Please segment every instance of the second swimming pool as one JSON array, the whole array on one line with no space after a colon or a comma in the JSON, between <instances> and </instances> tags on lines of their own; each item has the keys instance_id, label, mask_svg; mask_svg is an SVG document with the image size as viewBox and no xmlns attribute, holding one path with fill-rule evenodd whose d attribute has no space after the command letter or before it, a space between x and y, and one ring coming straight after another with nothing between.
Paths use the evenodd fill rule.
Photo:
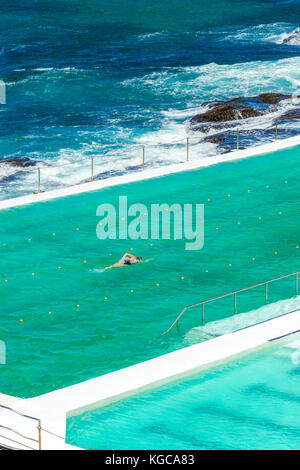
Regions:
<instances>
[{"instance_id":1,"label":"second swimming pool","mask_svg":"<svg viewBox=\"0 0 300 470\"><path fill-rule=\"evenodd\" d=\"M265 349L158 389L147 392L71 418L67 422L67 441L81 446L97 449L177 449L220 450L299 449L300 429L300 402L299 398L300 356L300 338L294 335L281 344L273 344Z\"/></svg>"}]
</instances>

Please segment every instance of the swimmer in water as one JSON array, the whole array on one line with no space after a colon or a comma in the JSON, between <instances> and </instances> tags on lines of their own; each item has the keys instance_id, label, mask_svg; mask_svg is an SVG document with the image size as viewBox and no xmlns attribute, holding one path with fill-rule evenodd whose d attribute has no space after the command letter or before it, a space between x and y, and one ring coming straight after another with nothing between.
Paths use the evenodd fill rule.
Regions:
<instances>
[{"instance_id":1,"label":"swimmer in water","mask_svg":"<svg viewBox=\"0 0 300 470\"><path fill-rule=\"evenodd\" d=\"M109 269L115 267L120 267L135 264L142 262L142 257L138 256L138 257L133 256L132 254L126 253L125 253L119 261L113 265L107 267L104 269Z\"/></svg>"}]
</instances>

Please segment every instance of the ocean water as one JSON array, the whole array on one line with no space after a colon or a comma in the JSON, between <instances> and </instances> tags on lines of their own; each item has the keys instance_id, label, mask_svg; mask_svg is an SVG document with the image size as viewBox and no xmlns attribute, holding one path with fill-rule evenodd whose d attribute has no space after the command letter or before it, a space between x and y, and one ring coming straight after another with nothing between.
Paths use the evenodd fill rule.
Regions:
<instances>
[{"instance_id":1,"label":"ocean water","mask_svg":"<svg viewBox=\"0 0 300 470\"><path fill-rule=\"evenodd\" d=\"M298 1L251 0L231 1L227 0L151 1L83 0L62 0L53 7L51 0L13 0L0 6L0 77L7 85L7 105L0 105L0 158L27 157L37 161L42 170L42 182L44 189L79 183L89 176L89 155L98 154L95 171L99 178L122 172L134 171L141 162L141 146L146 144L146 160L149 167L181 160L186 136L190 136L193 160L216 153L216 145L202 141L204 136L189 129L188 119L201 110L203 101L214 99L225 99L271 91L292 93L299 89L299 44L287 45L282 40L299 26L300 5ZM7 165L0 165L0 198L5 198L32 192L36 187L36 170L26 171ZM246 145L254 141L270 141L274 115L240 124L241 132L247 128ZM299 132L299 121L280 124L280 136L285 137Z\"/></svg>"},{"instance_id":2,"label":"ocean water","mask_svg":"<svg viewBox=\"0 0 300 470\"><path fill-rule=\"evenodd\" d=\"M299 449L300 428L299 424L300 408L298 392L299 388L300 356L300 341L295 336L290 338L283 344L269 346L263 350L170 384L159 389L152 390L92 411L67 419L67 442L94 449L151 449L252 450L295 450Z\"/></svg>"},{"instance_id":3,"label":"ocean water","mask_svg":"<svg viewBox=\"0 0 300 470\"><path fill-rule=\"evenodd\" d=\"M185 172L88 193L6 210L0 212L0 290L1 306L0 339L6 343L7 363L0 366L0 389L2 393L25 397L34 396L104 374L207 339L260 319L299 308L299 297L295 298L295 278L284 279L269 286L269 303L290 299L282 304L270 305L270 310L252 313L252 319L233 314L233 298L226 298L207 306L204 329L193 330L201 324L201 310L196 308L187 312L182 318L179 335L176 329L167 335L161 336L184 307L190 304L299 270L299 179L295 170L300 162L300 152L298 147L233 162L223 163L198 170ZM128 195L128 204L144 203L149 211L151 203L203 203L205 207L205 237L203 250L185 251L185 240L175 240L172 235L170 240L99 240L96 236L96 208L103 203L118 205L118 195ZM264 304L264 288L258 288L238 296L238 313L256 310ZM103 270L131 250L149 262L127 267ZM232 323L215 323L232 317Z\"/></svg>"}]
</instances>

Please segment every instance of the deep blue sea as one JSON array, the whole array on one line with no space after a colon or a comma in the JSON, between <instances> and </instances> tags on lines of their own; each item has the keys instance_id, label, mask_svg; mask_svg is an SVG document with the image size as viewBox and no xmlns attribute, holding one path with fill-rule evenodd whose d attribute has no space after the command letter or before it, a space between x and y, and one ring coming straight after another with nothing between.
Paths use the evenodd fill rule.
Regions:
<instances>
[{"instance_id":1,"label":"deep blue sea","mask_svg":"<svg viewBox=\"0 0 300 470\"><path fill-rule=\"evenodd\" d=\"M7 105L0 105L0 158L25 157L38 161L42 169L42 183L45 189L78 183L89 176L89 155L99 155L94 170L100 177L133 170L141 163L141 146L146 144L146 160L149 165L159 165L182 160L186 135L192 137L192 157L201 159L216 152L215 144L204 142L200 133L193 133L188 124L189 119L203 108L201 103L213 99L225 99L271 91L292 93L300 88L300 44L285 44L282 40L299 26L300 0L167 0L163 1L103 0L11 0L0 4L0 79L6 83ZM36 170L24 171L3 163L0 167L0 199L32 192L36 179ZM250 130L261 140L266 140L266 131L272 127L272 119L268 117L256 119ZM280 126L281 137L299 132L299 120Z\"/></svg>"}]
</instances>

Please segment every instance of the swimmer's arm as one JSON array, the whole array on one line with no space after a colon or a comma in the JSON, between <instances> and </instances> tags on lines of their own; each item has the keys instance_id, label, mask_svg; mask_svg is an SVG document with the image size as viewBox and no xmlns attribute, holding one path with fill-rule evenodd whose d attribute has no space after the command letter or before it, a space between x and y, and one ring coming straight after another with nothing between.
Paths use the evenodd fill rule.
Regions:
<instances>
[{"instance_id":1,"label":"swimmer's arm","mask_svg":"<svg viewBox=\"0 0 300 470\"><path fill-rule=\"evenodd\" d=\"M128 257L132 259L136 259L137 258L133 255L129 253L125 253L121 259L123 260L125 257Z\"/></svg>"}]
</instances>

